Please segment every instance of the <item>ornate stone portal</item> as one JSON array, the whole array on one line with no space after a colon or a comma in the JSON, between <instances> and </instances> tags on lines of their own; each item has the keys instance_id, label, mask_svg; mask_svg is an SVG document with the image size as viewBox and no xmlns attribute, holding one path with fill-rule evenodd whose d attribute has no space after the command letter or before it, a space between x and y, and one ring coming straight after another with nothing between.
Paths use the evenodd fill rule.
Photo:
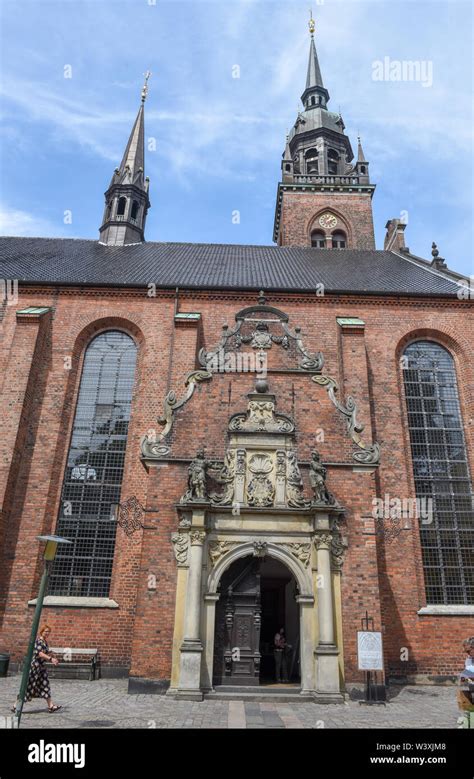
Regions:
<instances>
[{"instance_id":1,"label":"ornate stone portal","mask_svg":"<svg viewBox=\"0 0 474 779\"><path fill-rule=\"evenodd\" d=\"M223 573L239 558L273 558L284 564L296 581L299 610L301 691L323 701L343 700L340 686L342 633L339 579L347 543L339 527L344 511L326 485L326 472L317 452L313 453L306 492L299 466L295 449L295 427L291 418L276 412L276 400L265 381L259 380L256 391L248 393L247 412L232 415L228 427L229 443L224 462L208 461L200 451L189 466L187 487L178 506L181 517L178 530L172 537L178 569L178 584L171 687L168 694L197 700L212 689L216 602L220 599L219 584ZM229 652L225 668L232 673L232 659Z\"/></svg>"}]
</instances>

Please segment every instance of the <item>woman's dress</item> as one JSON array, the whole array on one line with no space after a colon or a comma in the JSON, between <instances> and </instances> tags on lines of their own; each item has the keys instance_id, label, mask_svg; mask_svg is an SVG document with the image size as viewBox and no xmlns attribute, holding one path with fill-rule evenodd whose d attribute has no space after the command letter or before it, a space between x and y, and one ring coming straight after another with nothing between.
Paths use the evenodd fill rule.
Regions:
<instances>
[{"instance_id":1,"label":"woman's dress","mask_svg":"<svg viewBox=\"0 0 474 779\"><path fill-rule=\"evenodd\" d=\"M33 656L26 693L25 701L29 701L33 698L43 698L47 699L51 697L50 686L45 664L45 660L39 656L40 651L49 655L49 648L44 638L38 637L35 642Z\"/></svg>"}]
</instances>

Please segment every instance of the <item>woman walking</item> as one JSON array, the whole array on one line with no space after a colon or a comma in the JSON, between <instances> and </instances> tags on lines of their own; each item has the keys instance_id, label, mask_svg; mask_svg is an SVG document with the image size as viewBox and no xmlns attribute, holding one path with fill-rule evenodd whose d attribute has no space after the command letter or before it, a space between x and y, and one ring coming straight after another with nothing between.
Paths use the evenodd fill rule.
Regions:
<instances>
[{"instance_id":1,"label":"woman walking","mask_svg":"<svg viewBox=\"0 0 474 779\"><path fill-rule=\"evenodd\" d=\"M33 698L45 698L47 702L49 712L55 712L63 707L55 705L52 701L49 681L45 665L45 661L51 661L54 666L58 665L59 661L51 655L47 641L51 631L50 625L44 624L36 638L25 698L25 702L29 701ZM14 704L11 711L16 712L16 707Z\"/></svg>"}]
</instances>

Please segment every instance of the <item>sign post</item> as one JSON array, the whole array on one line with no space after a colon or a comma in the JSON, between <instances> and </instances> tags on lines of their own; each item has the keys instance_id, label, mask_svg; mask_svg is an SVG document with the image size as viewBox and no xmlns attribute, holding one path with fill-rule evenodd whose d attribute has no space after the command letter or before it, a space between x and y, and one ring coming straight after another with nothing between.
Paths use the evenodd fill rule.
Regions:
<instances>
[{"instance_id":1,"label":"sign post","mask_svg":"<svg viewBox=\"0 0 474 779\"><path fill-rule=\"evenodd\" d=\"M379 700L378 691L379 688L377 675L380 671L382 675L382 685L384 671L382 637L382 632L374 630L374 620L369 616L367 610L366 615L361 619L362 629L357 634L358 660L358 669L366 672L366 696L364 701L359 701L360 704L381 704L385 705L385 694Z\"/></svg>"}]
</instances>

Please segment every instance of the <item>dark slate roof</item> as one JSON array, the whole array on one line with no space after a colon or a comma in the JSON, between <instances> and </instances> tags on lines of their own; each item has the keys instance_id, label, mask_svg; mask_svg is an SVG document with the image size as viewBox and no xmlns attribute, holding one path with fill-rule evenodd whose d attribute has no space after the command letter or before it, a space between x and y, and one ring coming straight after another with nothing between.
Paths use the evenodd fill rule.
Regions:
<instances>
[{"instance_id":1,"label":"dark slate roof","mask_svg":"<svg viewBox=\"0 0 474 779\"><path fill-rule=\"evenodd\" d=\"M338 292L425 295L454 295L458 289L456 282L445 275L431 271L429 264L419 260L411 261L392 252L373 250L321 250L310 248L267 246L146 242L142 244L119 247L105 246L94 240L15 237L0 237L0 278L15 279L25 283L44 283L56 285L79 284L117 286L145 286L152 282L159 287L179 287L186 288L315 291L317 284L323 284L326 292Z\"/></svg>"}]
</instances>

